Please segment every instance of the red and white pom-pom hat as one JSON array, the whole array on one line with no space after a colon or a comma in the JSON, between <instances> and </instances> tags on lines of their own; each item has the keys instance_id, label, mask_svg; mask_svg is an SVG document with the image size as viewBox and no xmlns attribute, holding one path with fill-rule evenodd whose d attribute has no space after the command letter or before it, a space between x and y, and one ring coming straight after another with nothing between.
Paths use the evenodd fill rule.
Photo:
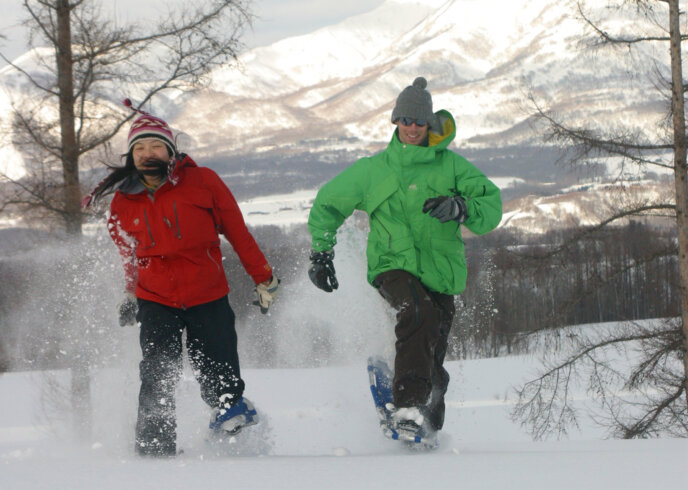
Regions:
<instances>
[{"instance_id":1,"label":"red and white pom-pom hat","mask_svg":"<svg viewBox=\"0 0 688 490\"><path fill-rule=\"evenodd\" d=\"M134 120L130 128L127 141L127 153L130 152L136 141L146 138L156 138L162 140L168 147L172 154L176 153L176 148L174 136L168 124L162 119L151 115L138 109L133 108L131 101L129 99L125 99L123 104L142 114Z\"/></svg>"}]
</instances>

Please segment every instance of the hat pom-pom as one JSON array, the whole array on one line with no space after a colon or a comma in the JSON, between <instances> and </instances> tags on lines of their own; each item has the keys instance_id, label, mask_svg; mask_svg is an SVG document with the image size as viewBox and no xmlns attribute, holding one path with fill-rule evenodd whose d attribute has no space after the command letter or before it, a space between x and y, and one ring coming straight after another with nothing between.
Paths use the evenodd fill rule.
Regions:
<instances>
[{"instance_id":1,"label":"hat pom-pom","mask_svg":"<svg viewBox=\"0 0 688 490\"><path fill-rule=\"evenodd\" d=\"M129 108L133 111L140 114L144 115L148 115L150 114L140 109L138 109L134 107L132 101L128 98L127 98L122 101L123 105Z\"/></svg>"},{"instance_id":2,"label":"hat pom-pom","mask_svg":"<svg viewBox=\"0 0 688 490\"><path fill-rule=\"evenodd\" d=\"M424 89L427 87L427 81L424 77L420 76L415 79L413 83L413 86L417 88Z\"/></svg>"}]
</instances>

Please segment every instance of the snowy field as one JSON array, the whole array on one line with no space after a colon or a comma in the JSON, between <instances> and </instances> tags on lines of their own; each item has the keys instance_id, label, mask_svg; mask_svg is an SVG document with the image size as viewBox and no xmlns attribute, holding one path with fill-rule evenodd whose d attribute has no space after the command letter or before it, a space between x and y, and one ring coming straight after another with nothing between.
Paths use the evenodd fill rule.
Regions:
<instances>
[{"instance_id":1,"label":"snowy field","mask_svg":"<svg viewBox=\"0 0 688 490\"><path fill-rule=\"evenodd\" d=\"M539 366L536 357L515 357L447 363L452 379L448 390L446 422L438 451L415 453L381 435L370 394L365 362L368 354L388 354L393 347L391 309L385 310L382 298L364 282L364 232L351 223L341 229L336 259L340 288L335 295L324 294L311 285L304 268L293 282L285 282L266 320L240 325L239 347L247 385L246 396L255 403L263 423L248 429L232 441L207 441L208 414L188 366L177 393L178 443L184 453L171 460L140 460L132 452L138 388L138 329L118 327L113 314L110 339L116 338L118 355L110 362L114 368L92 372L93 432L86 440L77 439L68 408L69 373L63 371L0 373L0 490L31 489L69 490L132 489L242 489L347 490L380 489L581 490L686 489L684 470L688 455L688 440L672 439L620 441L604 439L604 430L585 417L580 428L563 441L534 442L509 416L514 404L513 387L530 378ZM93 289L98 295L83 294L81 315L88 315L93 303L114 312L121 283L112 279L115 256L99 264ZM269 358L250 342L269 334L274 348ZM52 286L65 278L38 276L48 288L38 290L37 296L53 294ZM244 212L258 217L266 204L257 200ZM279 207L287 214L301 206L285 198ZM256 368L255 366L329 366L320 368ZM323 337L330 349L322 352L312 347ZM48 249L45 260L55 260L60 249ZM44 325L36 320L35 335L45 336ZM585 404L586 393L574 393L575 399ZM114 254L114 249L105 247L97 253ZM31 321L33 312L21 310Z\"/></svg>"},{"instance_id":2,"label":"snowy field","mask_svg":"<svg viewBox=\"0 0 688 490\"><path fill-rule=\"evenodd\" d=\"M511 386L525 379L536 367L536 359L520 357L447 363L452 376L446 419L440 449L427 453L414 453L380 435L369 391L363 352L360 361L348 366L313 369L248 369L243 373L248 385L246 395L255 402L264 422L240 434L234 441L206 441L207 416L195 382L187 372L178 389L179 446L185 453L172 460L139 460L133 455L132 446L136 405L137 379L136 369L95 372L93 384L94 432L89 442L76 442L59 394L69 383L66 372L9 373L0 376L0 489L135 489L142 488L321 489L531 489L686 489L684 471L688 448L688 440L603 440L603 431L589 422L565 441L535 442L509 419Z\"/></svg>"}]
</instances>

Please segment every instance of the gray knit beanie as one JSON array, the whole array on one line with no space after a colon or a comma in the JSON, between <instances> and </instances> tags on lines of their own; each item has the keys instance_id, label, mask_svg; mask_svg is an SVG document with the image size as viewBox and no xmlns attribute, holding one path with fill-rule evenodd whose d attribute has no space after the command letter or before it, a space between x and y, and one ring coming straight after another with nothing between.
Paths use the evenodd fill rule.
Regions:
<instances>
[{"instance_id":1,"label":"gray knit beanie","mask_svg":"<svg viewBox=\"0 0 688 490\"><path fill-rule=\"evenodd\" d=\"M425 89L427 85L427 80L423 77L417 77L413 82L412 86L406 87L399 95L392 113L391 120L394 124L400 117L407 117L415 119L422 119L428 121L431 129L439 130L437 119L433 111L431 94Z\"/></svg>"}]
</instances>

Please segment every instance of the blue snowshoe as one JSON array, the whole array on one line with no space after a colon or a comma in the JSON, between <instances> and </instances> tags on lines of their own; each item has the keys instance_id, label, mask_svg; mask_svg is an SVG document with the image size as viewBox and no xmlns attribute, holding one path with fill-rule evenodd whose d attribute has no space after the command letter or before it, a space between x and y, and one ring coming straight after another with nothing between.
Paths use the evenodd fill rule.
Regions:
<instances>
[{"instance_id":1,"label":"blue snowshoe","mask_svg":"<svg viewBox=\"0 0 688 490\"><path fill-rule=\"evenodd\" d=\"M236 435L245 427L257 424L258 420L257 412L252 404L248 399L241 397L238 402L228 407L221 398L221 406L213 415L210 421L209 428L216 432L223 431L229 435Z\"/></svg>"},{"instance_id":2,"label":"blue snowshoe","mask_svg":"<svg viewBox=\"0 0 688 490\"><path fill-rule=\"evenodd\" d=\"M375 357L368 357L368 370L371 392L380 423L380 427L384 435L389 439L402 441L410 447L417 449L434 449L438 447L437 434L426 427L418 409L404 409L397 410L393 402L393 394L392 389L394 376L392 371L383 359Z\"/></svg>"},{"instance_id":3,"label":"blue snowshoe","mask_svg":"<svg viewBox=\"0 0 688 490\"><path fill-rule=\"evenodd\" d=\"M392 412L394 407L393 402L392 388L393 374L385 361L379 358L370 357L368 360L368 370L371 392L380 423L380 427L384 435L389 438L395 439L392 428Z\"/></svg>"}]
</instances>

